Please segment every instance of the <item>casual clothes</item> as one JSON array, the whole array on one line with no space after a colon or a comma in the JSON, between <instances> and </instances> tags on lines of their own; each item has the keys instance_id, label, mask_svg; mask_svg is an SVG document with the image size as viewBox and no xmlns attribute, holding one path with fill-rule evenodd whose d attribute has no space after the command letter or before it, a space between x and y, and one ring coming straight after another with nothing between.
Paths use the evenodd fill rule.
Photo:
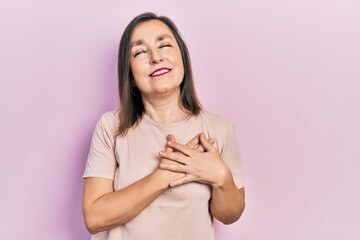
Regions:
<instances>
[{"instance_id":1,"label":"casual clothes","mask_svg":"<svg viewBox=\"0 0 360 240\"><path fill-rule=\"evenodd\" d=\"M192 116L180 122L166 125L157 123L145 115L138 125L130 129L125 137L113 137L118 127L118 118L117 111L112 111L104 114L100 119L95 129L85 170L84 177L100 177L114 180L114 190L121 189L152 173L159 165L158 152L165 149L166 143L166 136L171 133L179 143L185 144L197 134L203 131L208 139L210 137L216 140L214 145L219 151L222 158L231 170L236 185L239 189L243 187L243 179L238 144L233 125L226 120L203 110L198 116ZM214 239L213 219L209 211L209 201L211 197L211 189L209 185L193 182L169 189L157 198L145 209L128 223L100 233L93 235L92 240L175 240L209 240Z\"/></svg>"}]
</instances>

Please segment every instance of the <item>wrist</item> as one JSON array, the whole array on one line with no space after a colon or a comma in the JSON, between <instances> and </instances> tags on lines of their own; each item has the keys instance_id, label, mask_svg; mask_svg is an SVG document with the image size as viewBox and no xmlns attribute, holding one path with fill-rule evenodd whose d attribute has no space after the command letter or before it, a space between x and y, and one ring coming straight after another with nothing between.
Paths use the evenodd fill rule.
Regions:
<instances>
[{"instance_id":1,"label":"wrist","mask_svg":"<svg viewBox=\"0 0 360 240\"><path fill-rule=\"evenodd\" d=\"M152 174L155 179L157 183L163 191L170 187L169 186L170 182L166 172L165 171L160 169L156 169Z\"/></svg>"},{"instance_id":2,"label":"wrist","mask_svg":"<svg viewBox=\"0 0 360 240\"><path fill-rule=\"evenodd\" d=\"M225 165L223 168L218 171L218 174L216 180L213 184L211 184L213 188L217 189L221 189L226 188L226 187L230 181L231 183L232 176L231 172L228 166Z\"/></svg>"},{"instance_id":3,"label":"wrist","mask_svg":"<svg viewBox=\"0 0 360 240\"><path fill-rule=\"evenodd\" d=\"M153 173L154 177L157 179L158 183L162 190L166 190L166 189L170 188L170 184L173 180L174 181L186 175L182 173L177 173L166 170L161 169L157 168Z\"/></svg>"}]
</instances>

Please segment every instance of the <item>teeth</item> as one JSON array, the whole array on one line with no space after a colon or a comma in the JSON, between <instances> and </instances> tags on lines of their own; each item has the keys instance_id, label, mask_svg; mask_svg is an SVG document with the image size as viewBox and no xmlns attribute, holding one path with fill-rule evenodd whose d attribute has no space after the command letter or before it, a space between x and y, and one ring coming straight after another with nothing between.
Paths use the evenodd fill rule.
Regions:
<instances>
[{"instance_id":1,"label":"teeth","mask_svg":"<svg viewBox=\"0 0 360 240\"><path fill-rule=\"evenodd\" d=\"M155 76L165 73L170 71L167 69L162 69L162 70L154 72L152 75L153 76Z\"/></svg>"}]
</instances>

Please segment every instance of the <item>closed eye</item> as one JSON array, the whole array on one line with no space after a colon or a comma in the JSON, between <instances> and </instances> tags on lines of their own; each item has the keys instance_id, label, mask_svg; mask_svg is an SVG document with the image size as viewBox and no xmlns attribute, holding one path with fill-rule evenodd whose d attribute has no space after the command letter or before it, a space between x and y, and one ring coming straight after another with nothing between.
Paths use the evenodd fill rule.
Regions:
<instances>
[{"instance_id":1,"label":"closed eye","mask_svg":"<svg viewBox=\"0 0 360 240\"><path fill-rule=\"evenodd\" d=\"M141 54L146 53L146 51L144 50L140 51L135 52L134 57L136 57Z\"/></svg>"},{"instance_id":2,"label":"closed eye","mask_svg":"<svg viewBox=\"0 0 360 240\"><path fill-rule=\"evenodd\" d=\"M168 44L163 44L165 45L161 45L159 48L172 47L172 45Z\"/></svg>"}]
</instances>

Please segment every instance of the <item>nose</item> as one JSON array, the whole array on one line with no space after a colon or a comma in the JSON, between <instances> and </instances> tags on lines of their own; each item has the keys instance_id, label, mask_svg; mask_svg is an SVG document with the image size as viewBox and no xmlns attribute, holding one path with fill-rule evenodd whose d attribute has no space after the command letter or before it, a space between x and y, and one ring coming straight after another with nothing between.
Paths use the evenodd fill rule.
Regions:
<instances>
[{"instance_id":1,"label":"nose","mask_svg":"<svg viewBox=\"0 0 360 240\"><path fill-rule=\"evenodd\" d=\"M150 51L150 60L149 58L150 64L157 64L163 61L163 58L161 54L158 50L159 49L154 49Z\"/></svg>"}]
</instances>

